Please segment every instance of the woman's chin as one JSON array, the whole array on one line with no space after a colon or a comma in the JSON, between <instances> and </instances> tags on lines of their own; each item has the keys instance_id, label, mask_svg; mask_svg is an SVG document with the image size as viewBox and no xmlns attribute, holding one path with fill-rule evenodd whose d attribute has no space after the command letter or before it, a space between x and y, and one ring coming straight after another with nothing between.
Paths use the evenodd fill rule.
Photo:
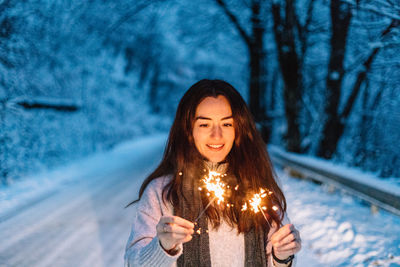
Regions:
<instances>
[{"instance_id":1,"label":"woman's chin","mask_svg":"<svg viewBox=\"0 0 400 267\"><path fill-rule=\"evenodd\" d=\"M224 161L225 159L225 157L206 157L207 160L213 163L219 163Z\"/></svg>"}]
</instances>

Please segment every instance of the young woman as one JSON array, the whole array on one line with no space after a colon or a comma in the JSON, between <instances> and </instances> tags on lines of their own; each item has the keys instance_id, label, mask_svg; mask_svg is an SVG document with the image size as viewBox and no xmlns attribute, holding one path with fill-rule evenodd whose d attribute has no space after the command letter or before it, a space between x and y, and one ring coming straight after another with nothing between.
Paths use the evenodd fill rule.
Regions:
<instances>
[{"instance_id":1,"label":"young woman","mask_svg":"<svg viewBox=\"0 0 400 267\"><path fill-rule=\"evenodd\" d=\"M180 101L161 163L142 185L139 192L139 199L134 202L136 210L131 233L126 247L125 266L292 266L294 254L300 250L301 244L299 233L292 224L284 224L286 207L285 198L275 179L275 175L264 144L257 130L251 115L242 97L230 84L219 80L201 80L190 88ZM222 174L221 178L226 185L223 203L215 201L207 208L202 216L198 217L211 200L204 190L198 190L202 185L201 179L211 171L216 171ZM254 193L258 193L261 188L271 191L265 204L265 217L259 212L244 211L243 206Z\"/></svg>"}]
</instances>

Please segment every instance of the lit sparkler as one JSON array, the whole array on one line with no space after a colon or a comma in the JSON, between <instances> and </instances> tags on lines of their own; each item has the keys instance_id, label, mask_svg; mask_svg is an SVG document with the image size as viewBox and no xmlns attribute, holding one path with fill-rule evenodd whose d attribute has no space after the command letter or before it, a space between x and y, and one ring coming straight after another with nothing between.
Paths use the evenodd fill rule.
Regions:
<instances>
[{"instance_id":1,"label":"lit sparkler","mask_svg":"<svg viewBox=\"0 0 400 267\"><path fill-rule=\"evenodd\" d=\"M205 185L205 187L208 192L207 191L207 196L210 196L212 193L214 196L202 211L196 219L195 222L196 223L210 205L217 199L217 204L219 204L224 201L224 196L226 185L221 179L222 176L226 176L226 174L223 174L223 175L219 173L214 171L210 171L208 176L205 176L202 180ZM199 187L200 192L202 189L202 187Z\"/></svg>"},{"instance_id":2,"label":"lit sparkler","mask_svg":"<svg viewBox=\"0 0 400 267\"><path fill-rule=\"evenodd\" d=\"M272 227L267 218L264 212L268 208L265 206L261 206L262 200L268 196L272 194L272 192L270 191L264 190L266 189L261 188L259 193L254 194L253 196L248 202L250 206L250 210L254 212L255 214L259 212L261 212L261 213L266 221L270 227L271 229ZM242 207L242 211L246 211L248 208L247 203L246 201ZM275 211L278 209L276 208L278 207L274 206L271 208Z\"/></svg>"}]
</instances>

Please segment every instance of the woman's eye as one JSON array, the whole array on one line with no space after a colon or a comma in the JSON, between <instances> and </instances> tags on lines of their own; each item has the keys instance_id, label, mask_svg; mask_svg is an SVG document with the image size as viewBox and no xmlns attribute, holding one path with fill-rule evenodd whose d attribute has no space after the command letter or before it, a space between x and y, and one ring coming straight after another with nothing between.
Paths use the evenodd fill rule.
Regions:
<instances>
[{"instance_id":1,"label":"woman's eye","mask_svg":"<svg viewBox=\"0 0 400 267\"><path fill-rule=\"evenodd\" d=\"M234 125L231 123L224 123L223 126L227 127L231 127Z\"/></svg>"},{"instance_id":2,"label":"woman's eye","mask_svg":"<svg viewBox=\"0 0 400 267\"><path fill-rule=\"evenodd\" d=\"M199 127L207 127L209 125L207 124L200 124Z\"/></svg>"}]
</instances>

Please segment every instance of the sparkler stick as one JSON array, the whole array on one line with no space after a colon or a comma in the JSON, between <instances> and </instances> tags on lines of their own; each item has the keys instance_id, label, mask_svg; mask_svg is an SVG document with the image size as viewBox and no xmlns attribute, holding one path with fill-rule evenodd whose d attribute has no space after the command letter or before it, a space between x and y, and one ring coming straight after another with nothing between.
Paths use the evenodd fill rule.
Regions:
<instances>
[{"instance_id":1,"label":"sparkler stick","mask_svg":"<svg viewBox=\"0 0 400 267\"><path fill-rule=\"evenodd\" d=\"M272 227L267 218L265 214L261 208L262 207L258 206L259 207L262 214L264 218L268 224L271 229Z\"/></svg>"},{"instance_id":2,"label":"sparkler stick","mask_svg":"<svg viewBox=\"0 0 400 267\"><path fill-rule=\"evenodd\" d=\"M267 195L266 191L265 190L261 188L259 193L254 194L253 198L252 198L248 201L251 207L250 209L255 213L261 212L265 220L268 224L271 229L272 227L267 218L263 210L267 208L266 207L262 207L261 204L262 199L266 197ZM243 205L242 210L243 211L247 210L247 202ZM268 195L270 195L273 193L269 191L268 190ZM274 205L273 209L275 210L276 207Z\"/></svg>"},{"instance_id":3,"label":"sparkler stick","mask_svg":"<svg viewBox=\"0 0 400 267\"><path fill-rule=\"evenodd\" d=\"M224 201L224 196L226 184L222 182L220 176L224 176L219 173L214 171L210 171L208 177L207 176L203 179L202 180L204 183L208 191L207 196L214 192L214 197L213 197L195 220L195 223L197 223L199 219L204 213L209 206L217 199L218 199L218 204L219 204ZM199 188L200 191L203 188Z\"/></svg>"},{"instance_id":4,"label":"sparkler stick","mask_svg":"<svg viewBox=\"0 0 400 267\"><path fill-rule=\"evenodd\" d=\"M213 202L217 197L215 196L207 205L201 212L197 218L195 219L195 223L197 223L200 218L204 213L207 209Z\"/></svg>"}]
</instances>

